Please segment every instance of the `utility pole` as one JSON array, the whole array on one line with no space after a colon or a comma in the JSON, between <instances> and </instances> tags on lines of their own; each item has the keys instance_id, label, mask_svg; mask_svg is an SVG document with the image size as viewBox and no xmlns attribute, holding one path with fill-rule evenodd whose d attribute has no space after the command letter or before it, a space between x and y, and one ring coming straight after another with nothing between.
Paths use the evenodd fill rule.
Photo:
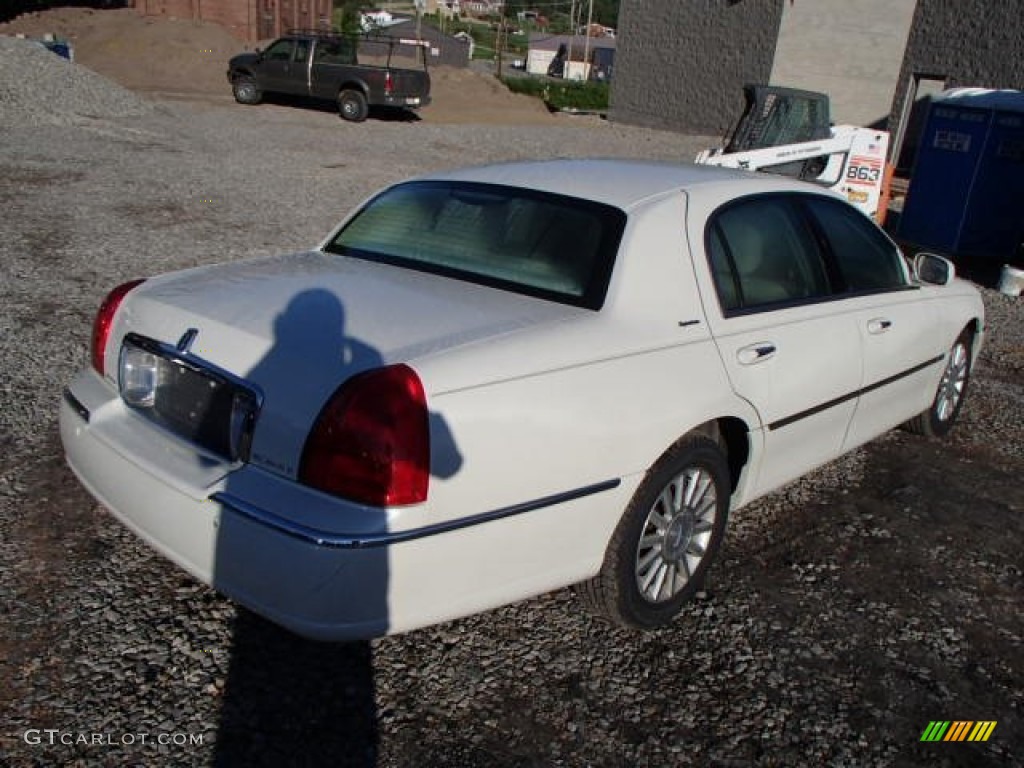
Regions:
<instances>
[{"instance_id":1,"label":"utility pole","mask_svg":"<svg viewBox=\"0 0 1024 768\"><path fill-rule=\"evenodd\" d=\"M593 0L589 0L587 23L585 31L585 42L583 67L584 75L584 81L589 80L589 75L590 71L589 66L590 35L593 12Z\"/></svg>"},{"instance_id":2,"label":"utility pole","mask_svg":"<svg viewBox=\"0 0 1024 768\"><path fill-rule=\"evenodd\" d=\"M576 6L576 0L572 0L570 10L570 43L564 70L563 71L563 76L566 80L571 78L571 65L573 57L573 53L576 43L576 38L578 30Z\"/></svg>"},{"instance_id":3,"label":"utility pole","mask_svg":"<svg viewBox=\"0 0 1024 768\"><path fill-rule=\"evenodd\" d=\"M496 77L500 80L503 73L503 55L504 39L506 21L505 12L503 11L500 20L499 28L496 38L497 59L496 68Z\"/></svg>"},{"instance_id":4,"label":"utility pole","mask_svg":"<svg viewBox=\"0 0 1024 768\"><path fill-rule=\"evenodd\" d=\"M422 39L421 32L421 26L422 16L426 8L426 0L415 0L414 4L416 11L416 39L418 40ZM440 11L439 16L440 18Z\"/></svg>"}]
</instances>

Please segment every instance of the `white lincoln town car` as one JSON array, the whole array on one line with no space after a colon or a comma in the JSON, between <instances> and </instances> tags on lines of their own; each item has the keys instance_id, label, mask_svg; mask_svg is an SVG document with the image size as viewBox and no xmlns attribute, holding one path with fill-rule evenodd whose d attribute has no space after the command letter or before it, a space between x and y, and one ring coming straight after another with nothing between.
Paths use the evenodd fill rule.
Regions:
<instances>
[{"instance_id":1,"label":"white lincoln town car","mask_svg":"<svg viewBox=\"0 0 1024 768\"><path fill-rule=\"evenodd\" d=\"M182 568L251 610L306 637L341 640L408 631L573 584L591 609L629 627L648 628L669 623L699 586L724 537L728 513L902 423L925 435L943 436L956 420L983 337L984 319L980 295L939 256L919 253L911 263L872 221L827 191L792 180L708 167L611 160L558 160L502 164L435 174L391 186L367 200L313 251L204 267L125 283L106 296L94 322L91 363L67 387L59 420L68 463L86 488L123 523Z\"/></svg>"}]
</instances>

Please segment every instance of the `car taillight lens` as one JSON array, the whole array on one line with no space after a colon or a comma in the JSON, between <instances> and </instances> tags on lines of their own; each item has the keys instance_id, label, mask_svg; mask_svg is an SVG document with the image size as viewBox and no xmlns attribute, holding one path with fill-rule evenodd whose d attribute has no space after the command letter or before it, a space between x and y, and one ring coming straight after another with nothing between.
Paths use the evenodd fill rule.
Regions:
<instances>
[{"instance_id":1,"label":"car taillight lens","mask_svg":"<svg viewBox=\"0 0 1024 768\"><path fill-rule=\"evenodd\" d=\"M427 497L430 460L428 414L423 386L416 372L407 365L399 364L369 371L353 377L340 387L323 408L305 444L299 471L300 482L334 495L372 506L408 505L425 501Z\"/></svg>"},{"instance_id":2,"label":"car taillight lens","mask_svg":"<svg viewBox=\"0 0 1024 768\"><path fill-rule=\"evenodd\" d=\"M384 86L386 94L391 94L393 90L393 80L392 75L389 71L385 75L385 81Z\"/></svg>"},{"instance_id":3,"label":"car taillight lens","mask_svg":"<svg viewBox=\"0 0 1024 768\"><path fill-rule=\"evenodd\" d=\"M91 343L91 354L92 366L100 375L104 375L105 371L104 358L107 344L115 315L124 297L145 280L139 279L120 284L108 294L101 304L94 320Z\"/></svg>"}]
</instances>

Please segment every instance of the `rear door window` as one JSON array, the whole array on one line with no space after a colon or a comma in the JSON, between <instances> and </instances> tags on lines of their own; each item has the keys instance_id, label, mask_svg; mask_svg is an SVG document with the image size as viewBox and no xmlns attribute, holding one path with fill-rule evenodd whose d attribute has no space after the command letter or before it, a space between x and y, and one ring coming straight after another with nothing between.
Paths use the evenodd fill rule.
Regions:
<instances>
[{"instance_id":1,"label":"rear door window","mask_svg":"<svg viewBox=\"0 0 1024 768\"><path fill-rule=\"evenodd\" d=\"M789 195L771 195L745 199L727 206L713 216L707 234L707 253L720 303L725 312L773 308L819 300L832 294L819 243L805 216Z\"/></svg>"},{"instance_id":2,"label":"rear door window","mask_svg":"<svg viewBox=\"0 0 1024 768\"><path fill-rule=\"evenodd\" d=\"M315 53L315 57L316 61L328 64L351 64L355 63L354 47L350 42L343 39L325 39L317 42Z\"/></svg>"}]
</instances>

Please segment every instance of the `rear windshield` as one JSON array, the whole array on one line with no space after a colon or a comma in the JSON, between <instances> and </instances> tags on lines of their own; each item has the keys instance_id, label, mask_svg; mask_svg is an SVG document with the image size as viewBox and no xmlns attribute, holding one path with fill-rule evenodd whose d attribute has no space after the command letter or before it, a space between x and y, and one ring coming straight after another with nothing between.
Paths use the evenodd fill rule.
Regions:
<instances>
[{"instance_id":1,"label":"rear windshield","mask_svg":"<svg viewBox=\"0 0 1024 768\"><path fill-rule=\"evenodd\" d=\"M426 181L405 183L385 191L369 202L326 246L329 252L402 266L592 309L601 308L626 218L620 209L590 201L507 186L474 183Z\"/></svg>"}]
</instances>

